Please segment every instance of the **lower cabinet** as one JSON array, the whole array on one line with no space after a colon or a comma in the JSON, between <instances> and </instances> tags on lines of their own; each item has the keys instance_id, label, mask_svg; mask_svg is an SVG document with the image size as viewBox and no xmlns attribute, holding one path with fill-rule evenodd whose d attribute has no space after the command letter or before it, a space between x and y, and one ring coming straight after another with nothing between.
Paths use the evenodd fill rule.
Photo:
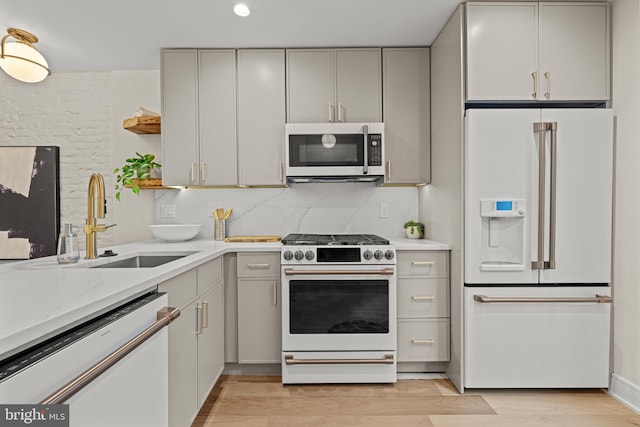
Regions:
<instances>
[{"instance_id":1,"label":"lower cabinet","mask_svg":"<svg viewBox=\"0 0 640 427\"><path fill-rule=\"evenodd\" d=\"M450 360L450 329L448 257L448 251L412 251L399 250L397 262L398 268L397 291L398 338L397 347L398 362L445 362Z\"/></svg>"},{"instance_id":2,"label":"lower cabinet","mask_svg":"<svg viewBox=\"0 0 640 427\"><path fill-rule=\"evenodd\" d=\"M239 253L237 258L238 324L238 363L254 364L269 363L280 363L281 347L280 253Z\"/></svg>"},{"instance_id":3,"label":"lower cabinet","mask_svg":"<svg viewBox=\"0 0 640 427\"><path fill-rule=\"evenodd\" d=\"M181 315L169 325L169 426L181 427L190 426L224 368L224 291L222 269L222 256L197 268L181 274L159 285L157 290L168 293L169 305L181 309Z\"/></svg>"}]
</instances>

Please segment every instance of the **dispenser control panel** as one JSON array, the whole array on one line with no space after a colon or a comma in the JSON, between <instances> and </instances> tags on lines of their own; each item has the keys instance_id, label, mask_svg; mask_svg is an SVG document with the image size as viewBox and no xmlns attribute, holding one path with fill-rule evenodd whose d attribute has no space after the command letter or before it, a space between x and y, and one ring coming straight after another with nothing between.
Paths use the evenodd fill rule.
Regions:
<instances>
[{"instance_id":1,"label":"dispenser control panel","mask_svg":"<svg viewBox=\"0 0 640 427\"><path fill-rule=\"evenodd\" d=\"M526 204L524 199L481 199L481 217L521 217L525 216L526 210Z\"/></svg>"}]
</instances>

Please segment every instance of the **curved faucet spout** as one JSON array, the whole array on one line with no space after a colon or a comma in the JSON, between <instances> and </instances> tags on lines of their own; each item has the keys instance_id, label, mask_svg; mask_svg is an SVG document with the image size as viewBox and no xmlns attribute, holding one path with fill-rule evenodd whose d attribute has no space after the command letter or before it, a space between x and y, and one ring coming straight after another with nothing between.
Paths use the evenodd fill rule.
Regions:
<instances>
[{"instance_id":1,"label":"curved faucet spout","mask_svg":"<svg viewBox=\"0 0 640 427\"><path fill-rule=\"evenodd\" d=\"M105 204L105 189L103 176L99 173L93 173L90 178L88 188L88 218L104 218L106 213Z\"/></svg>"}]
</instances>

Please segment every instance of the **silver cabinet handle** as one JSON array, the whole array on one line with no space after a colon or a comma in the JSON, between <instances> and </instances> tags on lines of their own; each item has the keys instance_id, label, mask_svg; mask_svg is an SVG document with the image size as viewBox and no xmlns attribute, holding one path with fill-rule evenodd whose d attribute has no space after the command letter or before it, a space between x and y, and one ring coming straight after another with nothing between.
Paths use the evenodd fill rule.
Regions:
<instances>
[{"instance_id":1,"label":"silver cabinet handle","mask_svg":"<svg viewBox=\"0 0 640 427\"><path fill-rule=\"evenodd\" d=\"M334 122L334 107L332 103L329 103L328 105L329 109L328 114L329 112L329 122L332 123Z\"/></svg>"},{"instance_id":2,"label":"silver cabinet handle","mask_svg":"<svg viewBox=\"0 0 640 427\"><path fill-rule=\"evenodd\" d=\"M411 339L411 343L414 344L434 344L435 340L431 339Z\"/></svg>"},{"instance_id":3,"label":"silver cabinet handle","mask_svg":"<svg viewBox=\"0 0 640 427\"><path fill-rule=\"evenodd\" d=\"M431 301L435 299L435 297L433 296L428 295L424 296L412 296L411 299L415 301Z\"/></svg>"},{"instance_id":4,"label":"silver cabinet handle","mask_svg":"<svg viewBox=\"0 0 640 427\"><path fill-rule=\"evenodd\" d=\"M363 133L364 149L363 153L364 157L363 162L363 174L368 174L368 138L369 140L368 131L368 125L363 125L363 130L362 128Z\"/></svg>"},{"instance_id":5,"label":"silver cabinet handle","mask_svg":"<svg viewBox=\"0 0 640 427\"><path fill-rule=\"evenodd\" d=\"M209 306L208 301L203 301L202 304L202 306L204 310L203 316L204 320L202 325L202 329L210 327L209 326Z\"/></svg>"},{"instance_id":6,"label":"silver cabinet handle","mask_svg":"<svg viewBox=\"0 0 640 427\"><path fill-rule=\"evenodd\" d=\"M546 91L544 95L545 98L548 99L550 98L550 72L548 71L547 70L544 74L546 81Z\"/></svg>"},{"instance_id":7,"label":"silver cabinet handle","mask_svg":"<svg viewBox=\"0 0 640 427\"><path fill-rule=\"evenodd\" d=\"M544 269L555 269L555 252L556 230L556 195L557 173L557 122L549 122L547 129L551 131L550 150L550 186L549 209L549 245L548 252L549 260L545 262Z\"/></svg>"},{"instance_id":8,"label":"silver cabinet handle","mask_svg":"<svg viewBox=\"0 0 640 427\"><path fill-rule=\"evenodd\" d=\"M544 228L545 206L545 162L546 150L545 152L546 142L545 137L546 133L547 123L541 122L537 122L533 124L533 131L538 133L538 141L539 145L538 149L539 153L538 164L538 215L537 250L537 260L531 262L531 267L534 270L544 269Z\"/></svg>"},{"instance_id":9,"label":"silver cabinet handle","mask_svg":"<svg viewBox=\"0 0 640 427\"><path fill-rule=\"evenodd\" d=\"M138 347L175 319L180 316L180 310L172 307L166 307L157 312L157 321L123 345L101 360L39 403L45 405L60 404L66 401Z\"/></svg>"},{"instance_id":10,"label":"silver cabinet handle","mask_svg":"<svg viewBox=\"0 0 640 427\"><path fill-rule=\"evenodd\" d=\"M191 167L191 183L194 184L196 179L195 174L196 163L194 162L192 162Z\"/></svg>"},{"instance_id":11,"label":"silver cabinet handle","mask_svg":"<svg viewBox=\"0 0 640 427\"><path fill-rule=\"evenodd\" d=\"M431 266L435 264L435 262L431 261L412 261L411 264L417 266Z\"/></svg>"},{"instance_id":12,"label":"silver cabinet handle","mask_svg":"<svg viewBox=\"0 0 640 427\"><path fill-rule=\"evenodd\" d=\"M386 354L384 358L380 359L295 359L293 355L285 355L284 357L286 365L320 365L327 364L325 365L346 364L394 364L394 356L391 354Z\"/></svg>"},{"instance_id":13,"label":"silver cabinet handle","mask_svg":"<svg viewBox=\"0 0 640 427\"><path fill-rule=\"evenodd\" d=\"M391 179L391 162L389 159L386 163L386 179L389 180Z\"/></svg>"},{"instance_id":14,"label":"silver cabinet handle","mask_svg":"<svg viewBox=\"0 0 640 427\"><path fill-rule=\"evenodd\" d=\"M251 264L247 264L247 268L250 269L269 269L270 265L269 263L249 263Z\"/></svg>"},{"instance_id":15,"label":"silver cabinet handle","mask_svg":"<svg viewBox=\"0 0 640 427\"><path fill-rule=\"evenodd\" d=\"M474 301L482 303L612 303L612 298L606 295L596 294L595 297L489 297L485 295L477 294L474 297Z\"/></svg>"},{"instance_id":16,"label":"silver cabinet handle","mask_svg":"<svg viewBox=\"0 0 640 427\"><path fill-rule=\"evenodd\" d=\"M198 302L195 309L196 313L195 319L196 323L195 334L198 335L202 333L202 324L201 320L202 316L202 305Z\"/></svg>"},{"instance_id":17,"label":"silver cabinet handle","mask_svg":"<svg viewBox=\"0 0 640 427\"><path fill-rule=\"evenodd\" d=\"M285 275L393 275L394 273L393 268L384 268L380 270L328 270L297 270L290 268L285 268L284 271Z\"/></svg>"},{"instance_id":18,"label":"silver cabinet handle","mask_svg":"<svg viewBox=\"0 0 640 427\"><path fill-rule=\"evenodd\" d=\"M280 161L279 164L279 180L281 183L284 182L284 166L282 161Z\"/></svg>"},{"instance_id":19,"label":"silver cabinet handle","mask_svg":"<svg viewBox=\"0 0 640 427\"><path fill-rule=\"evenodd\" d=\"M538 82L537 73L535 70L533 73L532 71L533 83L533 87L532 98L537 98Z\"/></svg>"},{"instance_id":20,"label":"silver cabinet handle","mask_svg":"<svg viewBox=\"0 0 640 427\"><path fill-rule=\"evenodd\" d=\"M204 162L201 163L200 171L200 175L201 183L204 183L206 180L206 163Z\"/></svg>"},{"instance_id":21,"label":"silver cabinet handle","mask_svg":"<svg viewBox=\"0 0 640 427\"><path fill-rule=\"evenodd\" d=\"M278 299L277 296L277 282L273 282L273 305L276 306L277 306Z\"/></svg>"},{"instance_id":22,"label":"silver cabinet handle","mask_svg":"<svg viewBox=\"0 0 640 427\"><path fill-rule=\"evenodd\" d=\"M343 122L342 113L343 108L341 103L338 103L337 111L338 115L338 122L341 123Z\"/></svg>"}]
</instances>

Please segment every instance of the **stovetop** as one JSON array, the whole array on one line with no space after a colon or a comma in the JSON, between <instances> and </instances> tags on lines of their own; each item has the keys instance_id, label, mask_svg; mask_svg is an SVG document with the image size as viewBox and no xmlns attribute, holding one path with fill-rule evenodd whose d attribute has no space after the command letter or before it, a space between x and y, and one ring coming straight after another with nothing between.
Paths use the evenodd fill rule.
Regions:
<instances>
[{"instance_id":1,"label":"stovetop","mask_svg":"<svg viewBox=\"0 0 640 427\"><path fill-rule=\"evenodd\" d=\"M350 245L356 246L373 245L389 245L389 241L379 236L372 234L289 234L282 239L281 241L283 245L298 245L319 246Z\"/></svg>"}]
</instances>

